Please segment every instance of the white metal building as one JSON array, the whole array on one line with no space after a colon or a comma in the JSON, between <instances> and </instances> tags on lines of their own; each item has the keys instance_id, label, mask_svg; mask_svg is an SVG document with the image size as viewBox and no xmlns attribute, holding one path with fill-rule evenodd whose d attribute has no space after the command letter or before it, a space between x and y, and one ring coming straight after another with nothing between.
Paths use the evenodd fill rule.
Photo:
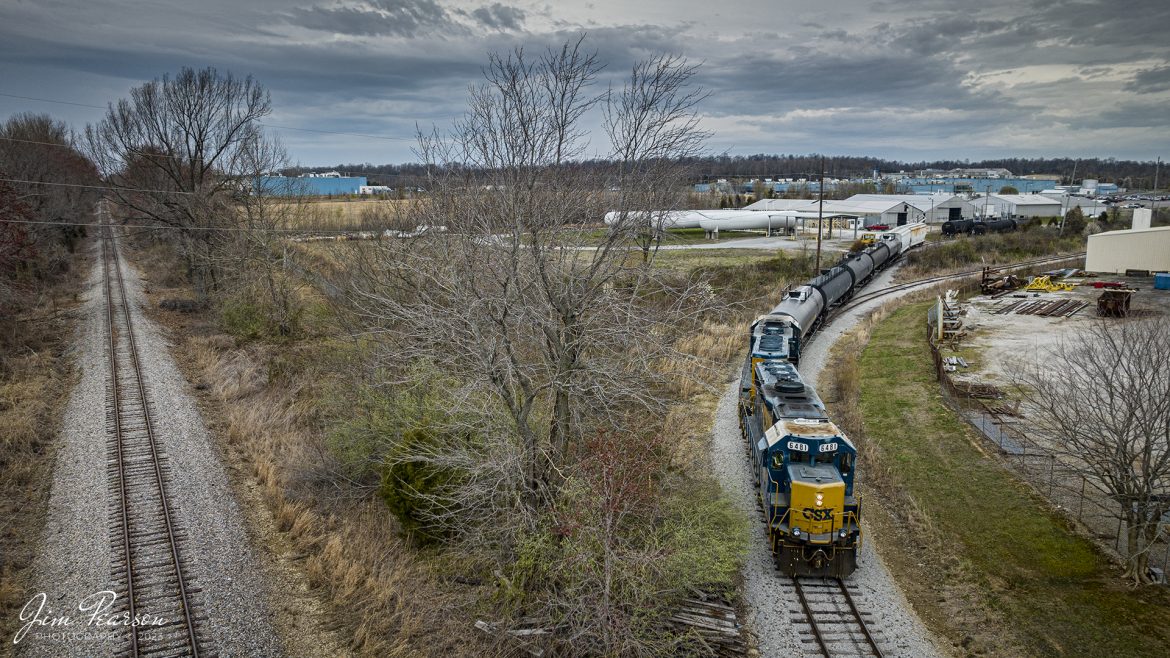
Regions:
<instances>
[{"instance_id":1,"label":"white metal building","mask_svg":"<svg viewBox=\"0 0 1170 658\"><path fill-rule=\"evenodd\" d=\"M847 199L825 199L824 213L826 218L835 217L854 217L862 219L865 226L884 224L888 226L899 226L920 221L928 221L928 217L938 218L938 222L946 221L952 212L965 213L965 217L971 217L974 208L961 197L950 194L872 194L855 194ZM816 199L764 199L743 208L750 211L792 211L800 213L820 213L820 201Z\"/></svg>"},{"instance_id":2,"label":"white metal building","mask_svg":"<svg viewBox=\"0 0 1170 658\"><path fill-rule=\"evenodd\" d=\"M908 204L921 212L925 222L932 224L939 224L952 219L959 219L975 217L975 207L961 195L944 193L929 195L925 194L903 195L859 194L845 199L845 203L865 201L871 202L887 202L891 204Z\"/></svg>"},{"instance_id":3,"label":"white metal building","mask_svg":"<svg viewBox=\"0 0 1170 658\"><path fill-rule=\"evenodd\" d=\"M1088 240L1085 269L1092 272L1123 274L1127 269L1144 270L1152 272L1170 272L1170 227L1151 228L1111 231L1090 235Z\"/></svg>"},{"instance_id":4,"label":"white metal building","mask_svg":"<svg viewBox=\"0 0 1170 658\"><path fill-rule=\"evenodd\" d=\"M976 196L971 202L977 214L981 216L989 216L1015 218L1058 217L1061 213L1061 202L1040 194L993 194Z\"/></svg>"}]
</instances>

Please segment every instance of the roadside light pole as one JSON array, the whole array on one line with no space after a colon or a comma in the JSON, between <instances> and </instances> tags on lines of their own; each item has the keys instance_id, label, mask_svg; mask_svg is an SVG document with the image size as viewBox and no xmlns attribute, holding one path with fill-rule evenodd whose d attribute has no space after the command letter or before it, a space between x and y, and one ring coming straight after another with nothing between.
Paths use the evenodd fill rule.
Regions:
<instances>
[{"instance_id":1,"label":"roadside light pole","mask_svg":"<svg viewBox=\"0 0 1170 658\"><path fill-rule=\"evenodd\" d=\"M1069 198L1068 190L1066 189L1062 195L1061 215L1058 234L1062 236L1066 217L1067 215L1067 205Z\"/></svg>"}]
</instances>

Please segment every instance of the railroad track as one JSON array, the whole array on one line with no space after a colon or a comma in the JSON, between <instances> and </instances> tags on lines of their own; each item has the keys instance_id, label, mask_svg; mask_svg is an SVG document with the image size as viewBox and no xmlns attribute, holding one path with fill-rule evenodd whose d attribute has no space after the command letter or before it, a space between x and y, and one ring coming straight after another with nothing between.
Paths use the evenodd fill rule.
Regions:
<instances>
[{"instance_id":1,"label":"railroad track","mask_svg":"<svg viewBox=\"0 0 1170 658\"><path fill-rule=\"evenodd\" d=\"M205 641L200 632L201 617L196 613L198 589L192 588L181 548L187 536L174 520L174 504L168 496L169 471L165 454L157 439L134 333L132 318L111 227L104 227L101 241L109 348L110 384L107 391L108 481L115 498L110 514L113 582L119 594L117 611L136 623L127 627L128 643L121 654L131 656L206 656Z\"/></svg>"},{"instance_id":2,"label":"railroad track","mask_svg":"<svg viewBox=\"0 0 1170 658\"><path fill-rule=\"evenodd\" d=\"M867 618L870 614L859 609L845 582L839 579L794 579L790 580L801 608L793 613L793 621L806 645L827 658L854 656L882 658L883 653L874 632L870 630Z\"/></svg>"},{"instance_id":3,"label":"railroad track","mask_svg":"<svg viewBox=\"0 0 1170 658\"><path fill-rule=\"evenodd\" d=\"M875 299L896 292L928 284L967 278L980 275L983 269L936 276L908 282L892 286L855 296L832 311L824 323L827 324L843 313ZM993 268L994 272L1004 272L1017 269L1061 262L1084 256L1084 252L1029 260Z\"/></svg>"}]
</instances>

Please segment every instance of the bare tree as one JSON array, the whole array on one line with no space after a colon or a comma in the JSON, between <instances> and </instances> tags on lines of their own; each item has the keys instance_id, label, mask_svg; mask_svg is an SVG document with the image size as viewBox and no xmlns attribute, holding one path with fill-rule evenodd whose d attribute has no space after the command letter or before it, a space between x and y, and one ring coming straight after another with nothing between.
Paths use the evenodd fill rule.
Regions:
<instances>
[{"instance_id":1,"label":"bare tree","mask_svg":"<svg viewBox=\"0 0 1170 658\"><path fill-rule=\"evenodd\" d=\"M191 278L201 296L216 288L217 273L214 266L215 234L211 229L230 223L231 198L254 184L255 160L249 156L263 136L258 121L271 112L268 92L249 76L243 79L208 68L198 71L185 67L174 77L167 75L131 90L130 97L110 106L103 120L86 128L86 143L91 156L114 186L116 199L131 213L178 229Z\"/></svg>"},{"instance_id":2,"label":"bare tree","mask_svg":"<svg viewBox=\"0 0 1170 658\"><path fill-rule=\"evenodd\" d=\"M75 148L73 135L65 123L43 114L21 113L11 117L0 126L0 168L6 177L28 182L9 183L29 214L28 220L44 223L25 226L28 238L43 250L57 242L71 251L76 238L84 235L84 228L73 225L89 223L98 194L96 190L83 186L99 184L97 171L93 164Z\"/></svg>"},{"instance_id":3,"label":"bare tree","mask_svg":"<svg viewBox=\"0 0 1170 658\"><path fill-rule=\"evenodd\" d=\"M0 325L15 319L15 308L37 305L37 296L54 277L68 270L76 241L85 234L85 224L91 221L92 211L99 194L92 187L100 182L94 165L74 147L72 134L64 123L42 114L15 114L0 125L0 178L12 180L0 181L0 217L5 222L0 228Z\"/></svg>"},{"instance_id":4,"label":"bare tree","mask_svg":"<svg viewBox=\"0 0 1170 658\"><path fill-rule=\"evenodd\" d=\"M1100 322L1051 348L1041 365L1024 369L1019 378L1020 387L1037 428L1060 459L1084 475L1089 483L1115 502L1126 531L1126 577L1139 584L1151 582L1148 567L1149 550L1164 529L1163 518L1170 510L1170 368L1170 326L1161 320L1138 320L1123 322Z\"/></svg>"},{"instance_id":5,"label":"bare tree","mask_svg":"<svg viewBox=\"0 0 1170 658\"><path fill-rule=\"evenodd\" d=\"M461 406L446 430L456 436L469 432L480 439L425 451L394 452L396 459L446 463L460 468L458 506L433 499L434 523L452 523L465 533L472 524L505 534L533 528L541 514L553 506L564 480L569 445L600 427L613 426L633 407L651 415L662 409L661 387L671 385L664 363L676 356L671 345L714 303L707 288L670 274L630 251L628 223L656 209L677 170L671 161L696 150L702 138L691 110L698 95L687 90L694 69L676 57L657 57L637 66L623 89L602 94L590 91L602 67L577 41L532 59L523 50L490 58L483 85L472 90L468 115L447 136L435 132L420 139L419 154L430 167L429 200L415 206L416 226L432 228L413 240L385 240L363 262L366 270L356 284L355 305L378 335L386 336L383 373L399 373L398 384L410 381L410 364L424 363L455 384L451 399ZM581 167L588 139L584 118L591 111L600 111L613 148L608 166ZM600 238L590 228L616 206L623 218ZM486 513L479 501L494 501Z\"/></svg>"},{"instance_id":6,"label":"bare tree","mask_svg":"<svg viewBox=\"0 0 1170 658\"><path fill-rule=\"evenodd\" d=\"M267 316L273 334L287 336L294 333L303 309L301 292L305 286L304 280L290 256L289 232L305 225L311 212L301 186L289 185L276 190L257 184L248 188L236 190L222 220L229 231L223 232L219 239L221 246L213 256L216 271L221 272L224 292L243 300L255 297ZM246 172L272 172L288 166L287 153L276 139L256 139L243 146L239 155L240 170Z\"/></svg>"},{"instance_id":7,"label":"bare tree","mask_svg":"<svg viewBox=\"0 0 1170 658\"><path fill-rule=\"evenodd\" d=\"M612 156L616 166L616 193L614 230L627 233L642 252L643 261L648 261L659 246L671 211L679 207L685 195L679 186L685 179L685 159L698 156L709 133L699 129L696 106L706 96L702 91L689 85L698 68L675 55L661 54L634 64L628 84L623 89L606 97L604 130L614 148Z\"/></svg>"}]
</instances>

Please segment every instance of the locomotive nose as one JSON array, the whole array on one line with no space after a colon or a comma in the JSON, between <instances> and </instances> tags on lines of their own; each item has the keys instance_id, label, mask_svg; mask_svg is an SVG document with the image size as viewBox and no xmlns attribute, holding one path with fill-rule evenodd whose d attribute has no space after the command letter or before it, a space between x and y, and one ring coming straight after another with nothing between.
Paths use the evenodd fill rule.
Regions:
<instances>
[{"instance_id":1,"label":"locomotive nose","mask_svg":"<svg viewBox=\"0 0 1170 658\"><path fill-rule=\"evenodd\" d=\"M812 540L822 539L827 542L833 541L833 533L842 527L845 498L845 484L838 479L827 482L818 478L812 481L794 481L792 485L792 504L794 520L792 526L800 528Z\"/></svg>"}]
</instances>

